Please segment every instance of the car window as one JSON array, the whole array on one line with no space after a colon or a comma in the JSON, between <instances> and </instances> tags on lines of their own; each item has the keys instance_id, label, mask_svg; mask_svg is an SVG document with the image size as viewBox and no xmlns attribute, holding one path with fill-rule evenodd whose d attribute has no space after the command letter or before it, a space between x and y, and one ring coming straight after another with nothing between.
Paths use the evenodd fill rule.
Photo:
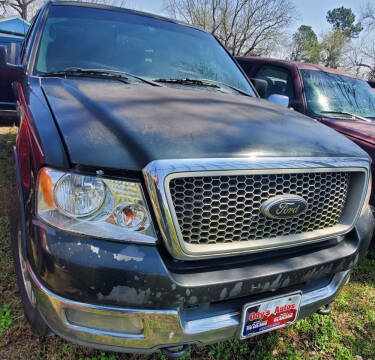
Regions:
<instances>
[{"instance_id":1,"label":"car window","mask_svg":"<svg viewBox=\"0 0 375 360\"><path fill-rule=\"evenodd\" d=\"M51 6L45 26L39 47L36 64L36 73L41 73L61 71L69 67L120 70L151 79L167 78L182 79L188 78L213 80L223 82L256 96L246 78L233 60L215 38L209 33L173 22L123 11L114 11L106 9L88 8L73 6L57 6Z\"/></svg>"},{"instance_id":2,"label":"car window","mask_svg":"<svg viewBox=\"0 0 375 360\"><path fill-rule=\"evenodd\" d=\"M0 46L4 46L6 48L7 52L7 62L13 64L15 64L18 60L20 51L22 44L22 42L16 41L10 41L12 40L6 41L1 41L0 39Z\"/></svg>"},{"instance_id":3,"label":"car window","mask_svg":"<svg viewBox=\"0 0 375 360\"><path fill-rule=\"evenodd\" d=\"M11 62L11 43L9 42L0 41L0 46L2 46L6 48L7 54L7 62Z\"/></svg>"},{"instance_id":4,"label":"car window","mask_svg":"<svg viewBox=\"0 0 375 360\"><path fill-rule=\"evenodd\" d=\"M292 104L294 99L294 92L292 80L290 73L288 70L279 67L266 65L260 68L255 77L261 79L266 80L268 84L267 91L267 97L273 94L278 94L288 96L290 100L289 104Z\"/></svg>"},{"instance_id":5,"label":"car window","mask_svg":"<svg viewBox=\"0 0 375 360\"><path fill-rule=\"evenodd\" d=\"M327 112L346 112L366 117L375 118L375 93L368 83L362 80L343 75L330 73L321 71L309 70L301 70L308 110L311 115L322 115L327 116Z\"/></svg>"}]
</instances>

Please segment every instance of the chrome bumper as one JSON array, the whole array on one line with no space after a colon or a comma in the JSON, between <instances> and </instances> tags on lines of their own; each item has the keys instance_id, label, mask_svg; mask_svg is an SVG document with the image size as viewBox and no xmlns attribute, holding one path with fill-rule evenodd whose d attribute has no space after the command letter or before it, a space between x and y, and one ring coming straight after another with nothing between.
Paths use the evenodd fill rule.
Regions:
<instances>
[{"instance_id":1,"label":"chrome bumper","mask_svg":"<svg viewBox=\"0 0 375 360\"><path fill-rule=\"evenodd\" d=\"M83 345L111 351L151 353L161 348L184 344L198 344L203 345L221 341L238 336L241 315L238 310L214 313L200 310L189 316L175 309L165 310L130 309L106 306L92 305L63 298L53 293L42 285L28 263L28 269L32 280L33 288L41 314L51 329L58 335L73 342ZM68 321L67 311L73 311L84 312L97 318L108 316L115 316L128 320L132 318L140 319L144 330L139 334L127 334L101 330L100 320L95 324L95 328L79 326ZM299 319L315 313L320 307L333 301L341 288L349 278L349 271L345 271L336 274L328 285L316 290L303 293L300 308Z\"/></svg>"}]
</instances>

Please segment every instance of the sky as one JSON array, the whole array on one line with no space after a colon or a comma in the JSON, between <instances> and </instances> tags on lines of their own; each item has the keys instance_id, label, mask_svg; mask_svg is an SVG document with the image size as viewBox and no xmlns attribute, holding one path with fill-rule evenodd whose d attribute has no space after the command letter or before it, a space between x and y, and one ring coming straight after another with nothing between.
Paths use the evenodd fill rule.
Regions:
<instances>
[{"instance_id":1,"label":"sky","mask_svg":"<svg viewBox=\"0 0 375 360\"><path fill-rule=\"evenodd\" d=\"M300 18L292 25L291 29L295 30L302 24L311 26L318 35L330 29L330 25L327 23L326 18L327 11L339 7L343 6L347 8L351 8L356 15L356 19L358 20L360 13L361 8L367 3L375 1L375 0L343 0L339 1L335 0L294 0L294 3L297 9Z\"/></svg>"},{"instance_id":2,"label":"sky","mask_svg":"<svg viewBox=\"0 0 375 360\"><path fill-rule=\"evenodd\" d=\"M293 33L301 24L310 25L318 35L330 29L330 27L326 20L326 14L328 10L342 6L352 8L358 19L361 7L363 7L366 2L374 2L375 0L296 0L292 0L296 7L299 17L290 27L289 32ZM161 15L166 15L164 11L164 0L128 0L129 7L134 8L138 10L155 13Z\"/></svg>"}]
</instances>

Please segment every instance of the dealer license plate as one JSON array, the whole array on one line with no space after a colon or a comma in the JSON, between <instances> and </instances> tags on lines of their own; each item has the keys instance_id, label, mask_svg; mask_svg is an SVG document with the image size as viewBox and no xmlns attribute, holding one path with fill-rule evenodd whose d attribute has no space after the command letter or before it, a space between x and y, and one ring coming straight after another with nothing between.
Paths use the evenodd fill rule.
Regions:
<instances>
[{"instance_id":1,"label":"dealer license plate","mask_svg":"<svg viewBox=\"0 0 375 360\"><path fill-rule=\"evenodd\" d=\"M266 300L245 305L243 309L242 322L240 338L242 339L257 335L293 324L297 320L298 316L301 298L301 293L295 293L280 297L271 298Z\"/></svg>"}]
</instances>

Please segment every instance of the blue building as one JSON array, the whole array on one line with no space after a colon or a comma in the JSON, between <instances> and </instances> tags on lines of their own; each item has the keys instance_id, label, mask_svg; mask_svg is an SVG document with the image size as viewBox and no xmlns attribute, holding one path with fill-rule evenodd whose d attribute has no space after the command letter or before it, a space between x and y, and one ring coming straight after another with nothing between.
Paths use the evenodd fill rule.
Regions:
<instances>
[{"instance_id":1,"label":"blue building","mask_svg":"<svg viewBox=\"0 0 375 360\"><path fill-rule=\"evenodd\" d=\"M30 24L21 18L19 17L12 17L8 18L0 19L0 32L14 34L25 35L30 25Z\"/></svg>"}]
</instances>

